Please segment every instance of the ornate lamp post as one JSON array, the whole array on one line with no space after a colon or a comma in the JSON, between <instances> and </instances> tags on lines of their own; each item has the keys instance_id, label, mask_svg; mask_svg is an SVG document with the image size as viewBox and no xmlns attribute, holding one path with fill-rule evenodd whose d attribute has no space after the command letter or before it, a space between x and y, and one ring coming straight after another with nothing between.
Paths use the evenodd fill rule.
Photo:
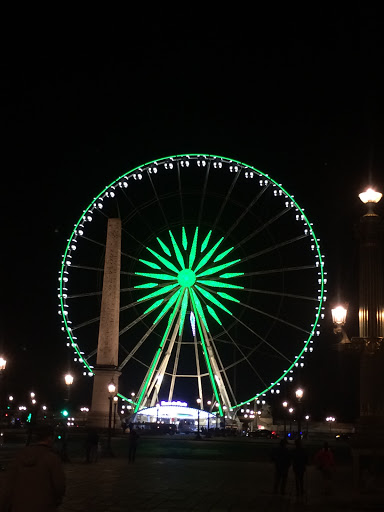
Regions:
<instances>
[{"instance_id":1,"label":"ornate lamp post","mask_svg":"<svg viewBox=\"0 0 384 512\"><path fill-rule=\"evenodd\" d=\"M201 398L198 398L196 401L198 405L198 411L197 428L197 434L196 439L201 439L200 430L200 412L201 402L202 402Z\"/></svg>"},{"instance_id":2,"label":"ornate lamp post","mask_svg":"<svg viewBox=\"0 0 384 512\"><path fill-rule=\"evenodd\" d=\"M286 428L286 424L287 414L286 414L288 403L289 402L285 401L282 404L283 408L284 422L284 438L286 438L286 433L287 435Z\"/></svg>"},{"instance_id":3,"label":"ornate lamp post","mask_svg":"<svg viewBox=\"0 0 384 512\"><path fill-rule=\"evenodd\" d=\"M2 382L3 378L3 374L6 367L7 362L5 358L1 356L0 357L0 416L2 420L2 413L1 406L2 408L3 390Z\"/></svg>"},{"instance_id":4,"label":"ornate lamp post","mask_svg":"<svg viewBox=\"0 0 384 512\"><path fill-rule=\"evenodd\" d=\"M207 420L207 433L206 437L210 437L210 416L208 413ZM208 412L210 413L211 411L211 406L212 402L211 401L207 401L207 403L209 410Z\"/></svg>"},{"instance_id":5,"label":"ornate lamp post","mask_svg":"<svg viewBox=\"0 0 384 512\"><path fill-rule=\"evenodd\" d=\"M358 228L359 246L359 270L358 274L359 282L359 336L349 339L343 330L346 320L346 308L342 306L332 309L332 317L335 328L334 332L342 335L341 343L336 346L339 350L358 352L360 357L360 415L352 450L354 462L354 474L355 486L360 482L360 460L368 451L378 457L384 455L384 396L382 391L384 387L384 343L384 284L383 280L384 264L383 241L383 217L376 212L376 206L382 198L382 194L370 188L358 195L360 199L366 206L365 213L361 216Z\"/></svg>"},{"instance_id":6,"label":"ornate lamp post","mask_svg":"<svg viewBox=\"0 0 384 512\"><path fill-rule=\"evenodd\" d=\"M309 424L310 416L308 415L305 416L306 424L306 437L308 437L309 429Z\"/></svg>"},{"instance_id":7,"label":"ornate lamp post","mask_svg":"<svg viewBox=\"0 0 384 512\"><path fill-rule=\"evenodd\" d=\"M304 393L303 389L299 388L295 391L296 398L298 403L297 426L298 424L298 438L301 438L301 429L302 405L301 400L304 394Z\"/></svg>"},{"instance_id":8,"label":"ornate lamp post","mask_svg":"<svg viewBox=\"0 0 384 512\"><path fill-rule=\"evenodd\" d=\"M290 418L289 432L290 437L292 433L292 414L294 411L294 410L292 407L288 409L289 415L290 413L289 420Z\"/></svg>"},{"instance_id":9,"label":"ornate lamp post","mask_svg":"<svg viewBox=\"0 0 384 512\"><path fill-rule=\"evenodd\" d=\"M69 402L70 398L70 389L73 383L74 379L74 377L69 373L67 373L64 378L66 386L67 386L67 396L66 401Z\"/></svg>"},{"instance_id":10,"label":"ornate lamp post","mask_svg":"<svg viewBox=\"0 0 384 512\"><path fill-rule=\"evenodd\" d=\"M107 448L107 455L109 456L113 456L113 453L111 447L111 438L112 416L112 405L116 390L116 387L113 380L109 383L108 387L109 399L109 410L108 427Z\"/></svg>"}]
</instances>

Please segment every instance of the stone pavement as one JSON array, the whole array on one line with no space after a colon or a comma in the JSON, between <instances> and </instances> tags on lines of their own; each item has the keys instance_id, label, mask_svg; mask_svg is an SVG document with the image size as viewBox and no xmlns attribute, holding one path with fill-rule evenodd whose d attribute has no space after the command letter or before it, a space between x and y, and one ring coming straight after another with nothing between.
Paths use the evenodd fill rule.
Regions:
<instances>
[{"instance_id":1,"label":"stone pavement","mask_svg":"<svg viewBox=\"0 0 384 512\"><path fill-rule=\"evenodd\" d=\"M59 512L91 512L154 511L160 512L173 511L218 512L269 511L355 511L384 510L384 495L367 494L361 495L355 494L352 487L351 468L346 466L338 468L334 476L332 494L328 496L322 496L320 476L313 466L308 467L306 480L307 494L303 502L297 502L294 491L294 482L291 474L287 486L287 495L283 497L273 495L271 491L273 480L273 465L269 463L224 461L141 458L131 465L126 459L120 458L111 459L103 458L94 464L86 464L81 461L66 464L67 482L67 493Z\"/></svg>"}]
</instances>

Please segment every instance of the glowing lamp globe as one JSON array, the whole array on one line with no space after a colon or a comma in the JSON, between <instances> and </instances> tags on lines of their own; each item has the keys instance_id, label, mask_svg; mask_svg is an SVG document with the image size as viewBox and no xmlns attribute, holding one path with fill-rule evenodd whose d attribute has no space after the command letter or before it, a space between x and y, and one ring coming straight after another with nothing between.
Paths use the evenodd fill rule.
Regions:
<instances>
[{"instance_id":1,"label":"glowing lamp globe","mask_svg":"<svg viewBox=\"0 0 384 512\"><path fill-rule=\"evenodd\" d=\"M0 370L4 370L6 366L7 361L2 357L0 357Z\"/></svg>"},{"instance_id":2,"label":"glowing lamp globe","mask_svg":"<svg viewBox=\"0 0 384 512\"><path fill-rule=\"evenodd\" d=\"M364 192L360 193L359 196L360 199L364 204L369 203L377 203L381 200L382 196L382 194L378 192L377 192L371 188L369 188Z\"/></svg>"},{"instance_id":3,"label":"glowing lamp globe","mask_svg":"<svg viewBox=\"0 0 384 512\"><path fill-rule=\"evenodd\" d=\"M114 383L112 381L108 386L108 392L111 394L115 393L116 389L116 387Z\"/></svg>"},{"instance_id":4,"label":"glowing lamp globe","mask_svg":"<svg viewBox=\"0 0 384 512\"><path fill-rule=\"evenodd\" d=\"M345 307L341 306L337 306L337 307L332 309L332 319L334 324L337 325L341 326L345 325L346 321L347 310Z\"/></svg>"},{"instance_id":5,"label":"glowing lamp globe","mask_svg":"<svg viewBox=\"0 0 384 512\"><path fill-rule=\"evenodd\" d=\"M73 384L73 380L74 380L73 376L70 374L66 374L64 378L65 380L66 385L69 386Z\"/></svg>"}]
</instances>

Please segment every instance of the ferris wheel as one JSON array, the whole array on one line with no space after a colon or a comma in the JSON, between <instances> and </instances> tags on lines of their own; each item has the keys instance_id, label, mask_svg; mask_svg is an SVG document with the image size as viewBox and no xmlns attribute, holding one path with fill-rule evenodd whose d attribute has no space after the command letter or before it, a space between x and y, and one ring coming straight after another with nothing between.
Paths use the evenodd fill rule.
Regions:
<instances>
[{"instance_id":1,"label":"ferris wheel","mask_svg":"<svg viewBox=\"0 0 384 512\"><path fill-rule=\"evenodd\" d=\"M91 201L75 225L65 249L59 276L59 295L62 330L66 333L68 345L74 349L75 358L84 368L84 373L92 376L96 359L107 223L109 218L120 218L122 225L119 352L120 396L133 401L136 410L153 406L161 400L194 400L199 397L216 405L220 414L225 410L233 411L270 391L277 392L281 381L291 379L295 368L303 366L306 353L312 351L313 340L319 333L319 322L323 315L325 275L319 242L304 211L283 187L266 174L246 164L220 156L189 154L159 159L136 168L120 176ZM126 396L131 389L136 389L134 398Z\"/></svg>"}]
</instances>

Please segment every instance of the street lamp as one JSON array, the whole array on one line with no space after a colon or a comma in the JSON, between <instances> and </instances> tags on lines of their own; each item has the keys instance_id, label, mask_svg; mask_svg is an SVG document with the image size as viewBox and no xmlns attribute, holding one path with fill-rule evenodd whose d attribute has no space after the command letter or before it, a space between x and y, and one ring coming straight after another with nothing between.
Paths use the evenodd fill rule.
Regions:
<instances>
[{"instance_id":1,"label":"street lamp","mask_svg":"<svg viewBox=\"0 0 384 512\"><path fill-rule=\"evenodd\" d=\"M197 430L197 434L196 439L201 439L200 432L200 410L201 398L198 398L196 401L198 405L198 419Z\"/></svg>"},{"instance_id":2,"label":"street lamp","mask_svg":"<svg viewBox=\"0 0 384 512\"><path fill-rule=\"evenodd\" d=\"M331 431L332 423L336 421L336 418L332 416L330 416L326 418L326 420L329 424L329 431L331 434Z\"/></svg>"},{"instance_id":3,"label":"street lamp","mask_svg":"<svg viewBox=\"0 0 384 512\"><path fill-rule=\"evenodd\" d=\"M113 456L113 453L111 447L111 438L112 416L112 406L113 398L115 394L116 390L116 387L113 380L108 384L109 402L109 410L108 427L107 448L107 453L109 456Z\"/></svg>"},{"instance_id":4,"label":"street lamp","mask_svg":"<svg viewBox=\"0 0 384 512\"><path fill-rule=\"evenodd\" d=\"M67 373L64 378L66 386L67 386L67 398L64 400L68 402L70 398L70 388L73 383L74 379L74 377L69 373Z\"/></svg>"},{"instance_id":5,"label":"street lamp","mask_svg":"<svg viewBox=\"0 0 384 512\"><path fill-rule=\"evenodd\" d=\"M306 424L306 437L308 437L309 427L309 422L310 416L308 415L305 416Z\"/></svg>"},{"instance_id":6,"label":"street lamp","mask_svg":"<svg viewBox=\"0 0 384 512\"><path fill-rule=\"evenodd\" d=\"M0 358L0 371L1 373L4 369L5 370L7 362L6 359L4 359L1 355Z\"/></svg>"},{"instance_id":7,"label":"street lamp","mask_svg":"<svg viewBox=\"0 0 384 512\"><path fill-rule=\"evenodd\" d=\"M347 310L346 305L341 304L331 309L332 316L332 320L334 325L334 333L340 335L341 335L341 339L340 343L344 344L346 343L350 343L350 340L344 329L346 322Z\"/></svg>"},{"instance_id":8,"label":"street lamp","mask_svg":"<svg viewBox=\"0 0 384 512\"><path fill-rule=\"evenodd\" d=\"M286 401L285 400L282 404L282 405L284 409L284 415L283 413L284 419L284 438L286 438L286 409L287 411L288 402Z\"/></svg>"},{"instance_id":9,"label":"street lamp","mask_svg":"<svg viewBox=\"0 0 384 512\"><path fill-rule=\"evenodd\" d=\"M292 414L294 410L292 407L288 409L288 411L290 414L290 423L289 430L291 436L292 426Z\"/></svg>"},{"instance_id":10,"label":"street lamp","mask_svg":"<svg viewBox=\"0 0 384 512\"><path fill-rule=\"evenodd\" d=\"M302 407L301 400L304 394L304 392L302 388L298 388L295 392L296 398L298 402L298 415L297 419L298 427L298 438L301 438L301 419L302 413L301 409Z\"/></svg>"},{"instance_id":11,"label":"street lamp","mask_svg":"<svg viewBox=\"0 0 384 512\"><path fill-rule=\"evenodd\" d=\"M210 418L211 406L212 402L211 401L207 401L207 404L209 409L207 417L207 436L205 437L210 437Z\"/></svg>"},{"instance_id":12,"label":"street lamp","mask_svg":"<svg viewBox=\"0 0 384 512\"><path fill-rule=\"evenodd\" d=\"M113 433L115 436L116 420L116 414L118 402L118 397L116 394L113 398L114 405L113 416Z\"/></svg>"}]
</instances>

